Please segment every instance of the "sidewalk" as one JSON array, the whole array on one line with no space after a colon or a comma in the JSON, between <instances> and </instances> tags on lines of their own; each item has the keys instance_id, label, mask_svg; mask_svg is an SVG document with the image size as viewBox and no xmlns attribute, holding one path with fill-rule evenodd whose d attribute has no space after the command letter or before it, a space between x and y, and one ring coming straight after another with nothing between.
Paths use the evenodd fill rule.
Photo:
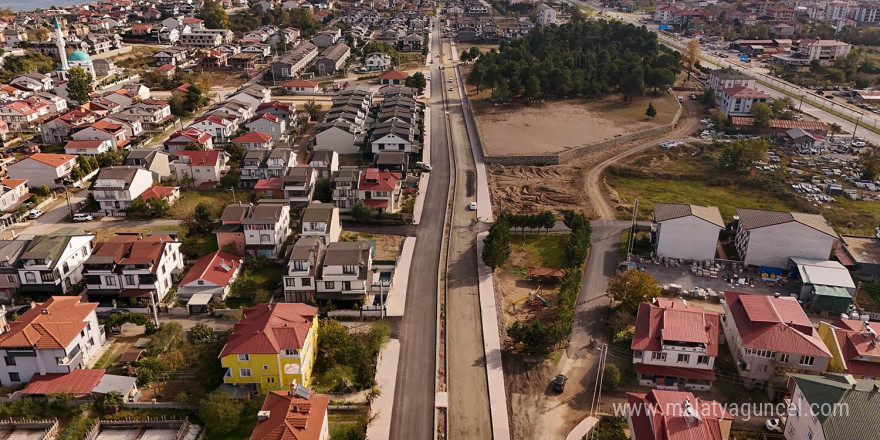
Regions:
<instances>
[{"instance_id":1,"label":"sidewalk","mask_svg":"<svg viewBox=\"0 0 880 440\"><path fill-rule=\"evenodd\" d=\"M367 428L367 439L374 440L384 440L390 437L390 425L393 407L400 350L400 341L396 339L391 339L379 354L377 366L376 379L380 394L373 401L370 406L370 422Z\"/></svg>"},{"instance_id":2,"label":"sidewalk","mask_svg":"<svg viewBox=\"0 0 880 440\"><path fill-rule=\"evenodd\" d=\"M430 176L430 173L422 172L419 179L417 196L413 212L414 224L419 225L423 209ZM423 137L422 160L426 164L431 165L431 136L427 135ZM431 134L431 109L426 106L424 113L425 129L424 133ZM430 90L430 85L427 89Z\"/></svg>"},{"instance_id":3,"label":"sidewalk","mask_svg":"<svg viewBox=\"0 0 880 440\"><path fill-rule=\"evenodd\" d=\"M392 285L386 305L386 316L391 317L401 317L404 313L406 301L410 265L416 241L416 237L405 237L401 253L397 260L397 264L392 279Z\"/></svg>"},{"instance_id":4,"label":"sidewalk","mask_svg":"<svg viewBox=\"0 0 880 440\"><path fill-rule=\"evenodd\" d=\"M480 258L483 248L483 241L489 232L484 232L477 235L477 259L479 283L481 321L489 396L493 440L511 440L502 362L501 341L495 300L493 275L490 268L484 264Z\"/></svg>"},{"instance_id":5,"label":"sidewalk","mask_svg":"<svg viewBox=\"0 0 880 440\"><path fill-rule=\"evenodd\" d=\"M566 440L582 440L592 429L600 421L597 417L589 416L583 420L567 435Z\"/></svg>"}]
</instances>

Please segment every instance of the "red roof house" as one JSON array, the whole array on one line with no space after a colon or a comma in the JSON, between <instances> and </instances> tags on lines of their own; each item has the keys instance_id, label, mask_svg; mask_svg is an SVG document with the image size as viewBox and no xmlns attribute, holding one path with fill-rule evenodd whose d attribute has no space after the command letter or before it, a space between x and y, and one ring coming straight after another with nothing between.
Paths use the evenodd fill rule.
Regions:
<instances>
[{"instance_id":1,"label":"red roof house","mask_svg":"<svg viewBox=\"0 0 880 440\"><path fill-rule=\"evenodd\" d=\"M269 391L261 409L265 413L270 414L264 419L259 419L251 435L250 440L321 440L329 438L327 418L327 410L329 402L329 396L312 393L309 397L305 398L287 391Z\"/></svg>"},{"instance_id":2,"label":"red roof house","mask_svg":"<svg viewBox=\"0 0 880 440\"><path fill-rule=\"evenodd\" d=\"M220 358L232 354L280 354L283 348L294 348L301 349L304 345L311 329L316 322L317 308L303 303L275 303L257 305L243 310L242 317L234 326L219 356Z\"/></svg>"},{"instance_id":3,"label":"red roof house","mask_svg":"<svg viewBox=\"0 0 880 440\"><path fill-rule=\"evenodd\" d=\"M402 177L400 173L381 171L375 168L370 168L360 174L360 178L358 186L358 199L368 207L389 212L395 212L398 207L398 199L400 194L401 180Z\"/></svg>"},{"instance_id":4,"label":"red roof house","mask_svg":"<svg viewBox=\"0 0 880 440\"><path fill-rule=\"evenodd\" d=\"M409 77L409 74L405 72L396 70L391 70L383 72L379 75L379 80L380 84L385 85L403 85L405 80Z\"/></svg>"},{"instance_id":5,"label":"red roof house","mask_svg":"<svg viewBox=\"0 0 880 440\"><path fill-rule=\"evenodd\" d=\"M651 390L648 394L634 393L627 393L627 415L629 424L632 429L630 435L633 440L728 440L733 418L718 402L701 400L689 392L658 390Z\"/></svg>"},{"instance_id":6,"label":"red roof house","mask_svg":"<svg viewBox=\"0 0 880 440\"><path fill-rule=\"evenodd\" d=\"M211 293L216 299L223 300L228 293L229 286L239 274L242 261L240 257L218 250L199 258L193 265L180 282L177 295L183 300L189 300L194 294L203 293Z\"/></svg>"}]
</instances>

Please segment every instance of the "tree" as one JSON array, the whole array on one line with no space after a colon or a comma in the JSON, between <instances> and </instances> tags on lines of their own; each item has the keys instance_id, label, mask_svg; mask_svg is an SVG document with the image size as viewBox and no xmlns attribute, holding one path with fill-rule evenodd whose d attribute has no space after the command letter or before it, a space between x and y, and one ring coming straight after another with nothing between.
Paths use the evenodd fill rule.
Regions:
<instances>
[{"instance_id":1,"label":"tree","mask_svg":"<svg viewBox=\"0 0 880 440\"><path fill-rule=\"evenodd\" d=\"M90 161L83 155L78 155L77 158L77 164L86 175L92 171L92 167Z\"/></svg>"},{"instance_id":2,"label":"tree","mask_svg":"<svg viewBox=\"0 0 880 440\"><path fill-rule=\"evenodd\" d=\"M311 120L316 120L319 112L324 108L321 104L317 104L313 99L307 101L304 105L304 109L309 115Z\"/></svg>"},{"instance_id":3,"label":"tree","mask_svg":"<svg viewBox=\"0 0 880 440\"><path fill-rule=\"evenodd\" d=\"M644 77L644 71L640 68L631 71L626 75L625 75L619 87L625 101L631 103L634 97L643 95L645 90Z\"/></svg>"},{"instance_id":4,"label":"tree","mask_svg":"<svg viewBox=\"0 0 880 440\"><path fill-rule=\"evenodd\" d=\"M843 131L842 127L839 124L835 123L831 123L830 125L829 123L829 131L830 131L832 135L837 135L842 133Z\"/></svg>"},{"instance_id":5,"label":"tree","mask_svg":"<svg viewBox=\"0 0 880 440\"><path fill-rule=\"evenodd\" d=\"M771 107L767 103L761 102L757 102L752 105L751 114L753 118L753 125L757 128L765 128L769 126L769 122L772 117L773 113Z\"/></svg>"},{"instance_id":6,"label":"tree","mask_svg":"<svg viewBox=\"0 0 880 440\"><path fill-rule=\"evenodd\" d=\"M205 342L209 341L213 339L213 328L203 323L198 323L192 327L188 335L188 340L191 342Z\"/></svg>"},{"instance_id":7,"label":"tree","mask_svg":"<svg viewBox=\"0 0 880 440\"><path fill-rule=\"evenodd\" d=\"M83 103L87 102L92 91L92 76L80 67L71 67L68 72L68 79L67 86L68 96L72 99L78 102Z\"/></svg>"},{"instance_id":8,"label":"tree","mask_svg":"<svg viewBox=\"0 0 880 440\"><path fill-rule=\"evenodd\" d=\"M506 102L510 97L509 81L505 78L502 78L498 80L498 81L492 93L492 99L497 101Z\"/></svg>"},{"instance_id":9,"label":"tree","mask_svg":"<svg viewBox=\"0 0 880 440\"><path fill-rule=\"evenodd\" d=\"M723 168L736 171L744 171L750 169L753 163L765 159L767 155L768 143L765 139L759 138L752 139L740 139L723 145L719 160L719 165Z\"/></svg>"},{"instance_id":10,"label":"tree","mask_svg":"<svg viewBox=\"0 0 880 440\"><path fill-rule=\"evenodd\" d=\"M504 217L496 219L490 228L488 234L484 240L484 247L481 257L484 263L494 270L504 264L511 252L510 245L510 225Z\"/></svg>"},{"instance_id":11,"label":"tree","mask_svg":"<svg viewBox=\"0 0 880 440\"><path fill-rule=\"evenodd\" d=\"M700 52L700 41L696 38L692 38L687 43L682 54L682 61L688 74L686 82L690 81L691 72L696 64L699 60Z\"/></svg>"},{"instance_id":12,"label":"tree","mask_svg":"<svg viewBox=\"0 0 880 440\"><path fill-rule=\"evenodd\" d=\"M875 148L871 147L870 148L866 148L859 154L859 169L861 177L864 180L874 181L880 174L880 155Z\"/></svg>"},{"instance_id":13,"label":"tree","mask_svg":"<svg viewBox=\"0 0 880 440\"><path fill-rule=\"evenodd\" d=\"M619 385L621 381L621 373L618 367L614 364L607 364L604 369L602 384L603 388L607 391L614 391Z\"/></svg>"},{"instance_id":14,"label":"tree","mask_svg":"<svg viewBox=\"0 0 880 440\"><path fill-rule=\"evenodd\" d=\"M657 116L657 111L655 107L654 108L653 103L649 103L649 105L646 110L645 115L649 118L653 118Z\"/></svg>"},{"instance_id":15,"label":"tree","mask_svg":"<svg viewBox=\"0 0 880 440\"><path fill-rule=\"evenodd\" d=\"M220 390L215 390L202 399L199 406L199 415L202 420L212 421L206 424L208 431L221 435L230 433L234 429L240 424L244 405L242 400L232 398L227 392Z\"/></svg>"},{"instance_id":16,"label":"tree","mask_svg":"<svg viewBox=\"0 0 880 440\"><path fill-rule=\"evenodd\" d=\"M319 201L323 203L332 203L332 192L329 179L325 178L316 178L315 188L314 192L313 199Z\"/></svg>"},{"instance_id":17,"label":"tree","mask_svg":"<svg viewBox=\"0 0 880 440\"><path fill-rule=\"evenodd\" d=\"M201 12L201 17L204 21L205 27L211 29L229 29L230 25L230 19L220 3L212 0L209 0L204 2Z\"/></svg>"},{"instance_id":18,"label":"tree","mask_svg":"<svg viewBox=\"0 0 880 440\"><path fill-rule=\"evenodd\" d=\"M230 295L235 298L253 298L258 285L254 278L246 274L237 277L230 285Z\"/></svg>"},{"instance_id":19,"label":"tree","mask_svg":"<svg viewBox=\"0 0 880 440\"><path fill-rule=\"evenodd\" d=\"M184 107L185 111L190 113L198 110L207 103L207 98L204 97L200 88L196 86L191 84L189 88L184 97Z\"/></svg>"},{"instance_id":20,"label":"tree","mask_svg":"<svg viewBox=\"0 0 880 440\"><path fill-rule=\"evenodd\" d=\"M716 105L715 98L715 91L711 88L706 88L700 98L701 103L705 105L710 108L712 108Z\"/></svg>"},{"instance_id":21,"label":"tree","mask_svg":"<svg viewBox=\"0 0 880 440\"><path fill-rule=\"evenodd\" d=\"M195 208L193 213L187 221L190 233L205 233L209 232L213 229L218 217L218 207L211 203L207 202L200 202Z\"/></svg>"},{"instance_id":22,"label":"tree","mask_svg":"<svg viewBox=\"0 0 880 440\"><path fill-rule=\"evenodd\" d=\"M534 75L530 75L527 79L524 85L524 91L523 96L529 101L535 100L540 97L541 91L541 87L540 80Z\"/></svg>"},{"instance_id":23,"label":"tree","mask_svg":"<svg viewBox=\"0 0 880 440\"><path fill-rule=\"evenodd\" d=\"M49 41L50 35L50 33L48 29L44 27L41 27L36 31L35 36L38 41L44 42Z\"/></svg>"},{"instance_id":24,"label":"tree","mask_svg":"<svg viewBox=\"0 0 880 440\"><path fill-rule=\"evenodd\" d=\"M170 109L172 115L180 117L186 114L184 99L180 92L172 92L171 96L168 102Z\"/></svg>"},{"instance_id":25,"label":"tree","mask_svg":"<svg viewBox=\"0 0 880 440\"><path fill-rule=\"evenodd\" d=\"M661 292L661 288L656 282L653 276L647 272L634 269L630 269L616 275L609 280L607 294L615 301L619 303L620 309L629 312L634 312L638 307L639 303L647 301L660 296Z\"/></svg>"},{"instance_id":26,"label":"tree","mask_svg":"<svg viewBox=\"0 0 880 440\"><path fill-rule=\"evenodd\" d=\"M373 213L362 201L358 200L352 207L351 215L354 221L361 223L369 222L372 217Z\"/></svg>"},{"instance_id":27,"label":"tree","mask_svg":"<svg viewBox=\"0 0 880 440\"><path fill-rule=\"evenodd\" d=\"M413 88L417 90L419 95L423 92L427 85L426 78L422 72L417 72L412 75L406 78L405 82L405 86Z\"/></svg>"},{"instance_id":28,"label":"tree","mask_svg":"<svg viewBox=\"0 0 880 440\"><path fill-rule=\"evenodd\" d=\"M237 188L240 183L240 170L231 170L219 179L219 183L222 188Z\"/></svg>"},{"instance_id":29,"label":"tree","mask_svg":"<svg viewBox=\"0 0 880 440\"><path fill-rule=\"evenodd\" d=\"M570 16L571 23L582 23L587 20L587 16L583 9L575 5L572 9Z\"/></svg>"},{"instance_id":30,"label":"tree","mask_svg":"<svg viewBox=\"0 0 880 440\"><path fill-rule=\"evenodd\" d=\"M476 46L472 46L469 51L470 58L472 59L476 59L482 54L481 50L477 47Z\"/></svg>"},{"instance_id":31,"label":"tree","mask_svg":"<svg viewBox=\"0 0 880 440\"><path fill-rule=\"evenodd\" d=\"M94 405L96 408L106 414L112 414L119 410L119 406L123 404L124 400L122 396L119 392L115 390L101 396L95 400Z\"/></svg>"},{"instance_id":32,"label":"tree","mask_svg":"<svg viewBox=\"0 0 880 440\"><path fill-rule=\"evenodd\" d=\"M782 118L789 112L789 108L792 107L792 102L791 98L787 97L783 97L781 98L777 98L770 101L769 105L772 111L773 118Z\"/></svg>"}]
</instances>

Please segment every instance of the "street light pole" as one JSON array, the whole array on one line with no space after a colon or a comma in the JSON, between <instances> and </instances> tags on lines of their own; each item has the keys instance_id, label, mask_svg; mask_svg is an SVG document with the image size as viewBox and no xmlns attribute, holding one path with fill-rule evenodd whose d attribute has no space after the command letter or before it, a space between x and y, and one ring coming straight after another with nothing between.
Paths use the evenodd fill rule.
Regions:
<instances>
[{"instance_id":1,"label":"street light pole","mask_svg":"<svg viewBox=\"0 0 880 440\"><path fill-rule=\"evenodd\" d=\"M851 141L853 141L855 140L856 132L862 117L864 116L864 113L860 113L859 117L856 122L853 131Z\"/></svg>"}]
</instances>

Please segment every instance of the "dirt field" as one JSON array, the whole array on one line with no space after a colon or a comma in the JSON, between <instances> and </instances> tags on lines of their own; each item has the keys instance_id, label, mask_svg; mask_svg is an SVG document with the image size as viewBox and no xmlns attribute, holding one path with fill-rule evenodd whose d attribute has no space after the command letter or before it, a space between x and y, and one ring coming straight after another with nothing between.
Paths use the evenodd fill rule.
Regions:
<instances>
[{"instance_id":1,"label":"dirt field","mask_svg":"<svg viewBox=\"0 0 880 440\"><path fill-rule=\"evenodd\" d=\"M372 241L376 242L376 251L373 260L395 260L400 254L401 249L404 237L397 235L362 233L343 231L340 237L340 241Z\"/></svg>"},{"instance_id":2,"label":"dirt field","mask_svg":"<svg viewBox=\"0 0 880 440\"><path fill-rule=\"evenodd\" d=\"M528 271L529 267L563 268L565 262L564 255L565 235L526 235L526 248L524 252L522 234L511 234L511 255L507 262L496 273L496 291L502 300L503 316L505 329L516 321L526 321L534 317L542 318L552 314L552 309L538 304L529 304L528 296L540 286L541 289L539 295L555 307L557 300L558 291L554 283L547 283L542 284L528 279Z\"/></svg>"},{"instance_id":3,"label":"dirt field","mask_svg":"<svg viewBox=\"0 0 880 440\"><path fill-rule=\"evenodd\" d=\"M626 104L616 95L600 101L588 101L584 99L572 99L525 106L515 104L500 106L474 104L474 108L483 110L477 111L476 120L486 155L529 155L558 153L579 146L608 140L631 132L650 128L667 123L672 117L677 108L675 97L669 94L658 96L647 96L636 99L632 104ZM658 109L658 116L650 120L643 114L650 101Z\"/></svg>"},{"instance_id":4,"label":"dirt field","mask_svg":"<svg viewBox=\"0 0 880 440\"><path fill-rule=\"evenodd\" d=\"M553 210L558 213L567 209L576 209L586 203L583 191L579 190L583 185L580 175L581 166L510 166L488 165L490 188L493 196L492 200L495 208L501 210L509 210L513 212L535 213L545 209Z\"/></svg>"}]
</instances>

